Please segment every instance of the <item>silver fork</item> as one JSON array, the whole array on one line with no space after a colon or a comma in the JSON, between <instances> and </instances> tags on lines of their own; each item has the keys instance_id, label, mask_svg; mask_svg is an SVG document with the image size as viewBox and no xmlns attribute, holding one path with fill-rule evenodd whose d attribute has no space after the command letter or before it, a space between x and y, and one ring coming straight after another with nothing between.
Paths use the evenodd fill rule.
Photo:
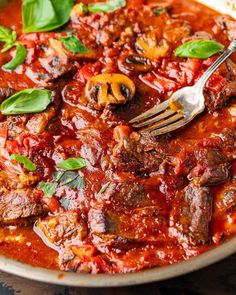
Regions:
<instances>
[{"instance_id":1,"label":"silver fork","mask_svg":"<svg viewBox=\"0 0 236 295\"><path fill-rule=\"evenodd\" d=\"M236 38L223 53L208 69L202 76L194 86L188 87L183 88L175 92L169 99L158 105L152 108L140 115L132 119L130 122L135 128L141 128L145 127L144 130L150 132L152 136L156 136L170 132L175 130L185 125L191 121L199 114L204 111L205 107L205 99L203 94L203 90L205 85L207 81L210 77L216 70L232 53L236 51Z\"/></svg>"}]
</instances>

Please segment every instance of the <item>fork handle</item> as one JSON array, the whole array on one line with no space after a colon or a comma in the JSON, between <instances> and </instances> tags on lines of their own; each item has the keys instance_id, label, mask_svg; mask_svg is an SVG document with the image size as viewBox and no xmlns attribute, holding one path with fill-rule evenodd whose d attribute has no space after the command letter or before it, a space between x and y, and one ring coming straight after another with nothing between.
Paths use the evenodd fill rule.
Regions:
<instances>
[{"instance_id":1,"label":"fork handle","mask_svg":"<svg viewBox=\"0 0 236 295\"><path fill-rule=\"evenodd\" d=\"M218 68L230 55L236 51L236 39L232 41L229 46L219 58L214 62L202 76L197 83L197 85L202 91L207 81L210 77Z\"/></svg>"}]
</instances>

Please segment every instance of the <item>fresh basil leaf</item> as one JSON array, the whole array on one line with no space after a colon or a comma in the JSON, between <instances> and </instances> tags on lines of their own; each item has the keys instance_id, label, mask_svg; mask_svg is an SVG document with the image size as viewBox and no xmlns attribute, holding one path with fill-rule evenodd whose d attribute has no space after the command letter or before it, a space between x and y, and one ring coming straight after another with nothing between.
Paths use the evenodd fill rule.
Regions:
<instances>
[{"instance_id":1,"label":"fresh basil leaf","mask_svg":"<svg viewBox=\"0 0 236 295\"><path fill-rule=\"evenodd\" d=\"M57 184L55 183L51 183L42 181L39 183L39 187L48 198L54 197L53 196L55 193L57 188Z\"/></svg>"},{"instance_id":2,"label":"fresh basil leaf","mask_svg":"<svg viewBox=\"0 0 236 295\"><path fill-rule=\"evenodd\" d=\"M57 167L64 170L77 170L82 168L86 166L86 161L82 158L70 158L68 159L63 161L57 164Z\"/></svg>"},{"instance_id":3,"label":"fresh basil leaf","mask_svg":"<svg viewBox=\"0 0 236 295\"><path fill-rule=\"evenodd\" d=\"M2 67L3 69L8 70L13 70L15 69L25 61L27 55L27 51L26 49L21 43L17 42L16 46L16 50L15 57L9 62Z\"/></svg>"},{"instance_id":4,"label":"fresh basil leaf","mask_svg":"<svg viewBox=\"0 0 236 295\"><path fill-rule=\"evenodd\" d=\"M24 156L17 154L12 154L10 157L11 160L14 160L24 165L24 167L28 170L33 172L35 171L37 167L31 160Z\"/></svg>"},{"instance_id":5,"label":"fresh basil leaf","mask_svg":"<svg viewBox=\"0 0 236 295\"><path fill-rule=\"evenodd\" d=\"M1 111L3 115L13 115L17 114L36 113L41 112L45 110L49 104L51 100L52 92L48 90L44 89L37 89L31 88L33 89L26 89L22 91L16 93L9 98L4 101L1 105Z\"/></svg>"},{"instance_id":6,"label":"fresh basil leaf","mask_svg":"<svg viewBox=\"0 0 236 295\"><path fill-rule=\"evenodd\" d=\"M73 189L77 189L78 190L83 189L85 185L84 180L84 178L83 177L78 175L77 178L70 182L66 184L69 188Z\"/></svg>"},{"instance_id":7,"label":"fresh basil leaf","mask_svg":"<svg viewBox=\"0 0 236 295\"><path fill-rule=\"evenodd\" d=\"M65 210L68 210L70 204L70 200L63 197L59 200L61 205Z\"/></svg>"},{"instance_id":8,"label":"fresh basil leaf","mask_svg":"<svg viewBox=\"0 0 236 295\"><path fill-rule=\"evenodd\" d=\"M71 10L74 4L74 0L23 0L22 8L23 22L23 33L34 32L41 32L50 31L60 27L67 23L69 21L70 15Z\"/></svg>"},{"instance_id":9,"label":"fresh basil leaf","mask_svg":"<svg viewBox=\"0 0 236 295\"><path fill-rule=\"evenodd\" d=\"M0 26L0 42L1 42L5 43L1 51L1 52L5 52L10 49L14 46L17 38L17 36L16 32L12 30L2 26Z\"/></svg>"},{"instance_id":10,"label":"fresh basil leaf","mask_svg":"<svg viewBox=\"0 0 236 295\"><path fill-rule=\"evenodd\" d=\"M68 36L66 37L60 37L60 39L58 40L62 41L65 48L73 53L77 54L82 53L87 53L88 51L88 49L86 47L77 37L73 36Z\"/></svg>"},{"instance_id":11,"label":"fresh basil leaf","mask_svg":"<svg viewBox=\"0 0 236 295\"><path fill-rule=\"evenodd\" d=\"M62 185L66 185L74 180L78 177L78 173L73 171L66 171L66 173L65 171L61 177L60 176L59 183Z\"/></svg>"},{"instance_id":12,"label":"fresh basil leaf","mask_svg":"<svg viewBox=\"0 0 236 295\"><path fill-rule=\"evenodd\" d=\"M110 184L110 182L108 182L102 186L100 190L97 194L97 196L98 196L105 192L109 186Z\"/></svg>"},{"instance_id":13,"label":"fresh basil leaf","mask_svg":"<svg viewBox=\"0 0 236 295\"><path fill-rule=\"evenodd\" d=\"M58 171L54 173L53 172L53 177L57 183L58 181L59 183L60 179L65 172L63 171Z\"/></svg>"},{"instance_id":14,"label":"fresh basil leaf","mask_svg":"<svg viewBox=\"0 0 236 295\"><path fill-rule=\"evenodd\" d=\"M89 4L88 5L88 10L93 13L100 12L106 12L104 13L112 12L118 9L126 6L126 0L111 0L107 2L100 2Z\"/></svg>"},{"instance_id":15,"label":"fresh basil leaf","mask_svg":"<svg viewBox=\"0 0 236 295\"><path fill-rule=\"evenodd\" d=\"M208 58L221 51L224 47L223 45L212 40L193 40L183 44L175 50L175 56L182 57L196 58L200 59L204 59Z\"/></svg>"}]
</instances>

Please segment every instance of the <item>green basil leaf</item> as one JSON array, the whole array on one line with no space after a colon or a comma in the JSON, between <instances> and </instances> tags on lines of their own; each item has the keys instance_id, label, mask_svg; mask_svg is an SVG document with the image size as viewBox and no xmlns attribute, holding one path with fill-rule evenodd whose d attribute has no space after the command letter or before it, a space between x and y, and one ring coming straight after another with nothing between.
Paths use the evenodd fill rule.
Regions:
<instances>
[{"instance_id":1,"label":"green basil leaf","mask_svg":"<svg viewBox=\"0 0 236 295\"><path fill-rule=\"evenodd\" d=\"M51 183L42 181L39 183L39 187L48 198L54 197L53 196L55 193L57 188L57 184L55 183Z\"/></svg>"},{"instance_id":2,"label":"green basil leaf","mask_svg":"<svg viewBox=\"0 0 236 295\"><path fill-rule=\"evenodd\" d=\"M57 167L64 170L77 170L82 168L86 166L86 161L82 158L70 158L68 159L63 161L57 164Z\"/></svg>"},{"instance_id":3,"label":"green basil leaf","mask_svg":"<svg viewBox=\"0 0 236 295\"><path fill-rule=\"evenodd\" d=\"M63 197L59 200L61 205L65 210L68 210L70 204L70 200Z\"/></svg>"},{"instance_id":4,"label":"green basil leaf","mask_svg":"<svg viewBox=\"0 0 236 295\"><path fill-rule=\"evenodd\" d=\"M21 43L17 42L16 46L16 50L15 57L9 62L2 67L3 69L8 70L13 70L15 69L25 61L27 55L27 51L26 49Z\"/></svg>"},{"instance_id":5,"label":"green basil leaf","mask_svg":"<svg viewBox=\"0 0 236 295\"><path fill-rule=\"evenodd\" d=\"M110 184L110 182L108 182L102 186L100 190L97 194L97 196L98 196L105 192L109 186Z\"/></svg>"},{"instance_id":6,"label":"green basil leaf","mask_svg":"<svg viewBox=\"0 0 236 295\"><path fill-rule=\"evenodd\" d=\"M208 58L221 51L224 47L223 45L212 40L193 40L184 44L177 48L175 52L175 56L182 57L196 58L200 59L204 59Z\"/></svg>"},{"instance_id":7,"label":"green basil leaf","mask_svg":"<svg viewBox=\"0 0 236 295\"><path fill-rule=\"evenodd\" d=\"M61 177L60 176L59 183L62 185L66 185L74 180L78 177L78 173L73 171L66 171L66 173L65 171Z\"/></svg>"},{"instance_id":8,"label":"green basil leaf","mask_svg":"<svg viewBox=\"0 0 236 295\"><path fill-rule=\"evenodd\" d=\"M87 53L88 51L88 50L84 44L77 38L74 36L68 36L66 37L60 37L60 39L59 40L63 42L64 47L68 50L76 54L83 53Z\"/></svg>"},{"instance_id":9,"label":"green basil leaf","mask_svg":"<svg viewBox=\"0 0 236 295\"><path fill-rule=\"evenodd\" d=\"M17 36L16 32L12 30L2 26L0 26L0 42L1 42L5 43L3 48L2 48L1 52L5 52L14 46L17 38Z\"/></svg>"},{"instance_id":10,"label":"green basil leaf","mask_svg":"<svg viewBox=\"0 0 236 295\"><path fill-rule=\"evenodd\" d=\"M76 189L78 190L83 189L85 185L84 180L84 178L83 177L78 175L77 178L72 181L67 183L66 185L70 188L72 189Z\"/></svg>"},{"instance_id":11,"label":"green basil leaf","mask_svg":"<svg viewBox=\"0 0 236 295\"><path fill-rule=\"evenodd\" d=\"M22 91L16 93L9 98L4 101L3 102L1 106L1 111L3 115L14 115L18 114L35 113L41 112L45 110L49 104L51 100L52 92L48 90L44 89L37 89L31 88L33 89L26 89Z\"/></svg>"},{"instance_id":12,"label":"green basil leaf","mask_svg":"<svg viewBox=\"0 0 236 295\"><path fill-rule=\"evenodd\" d=\"M22 8L23 22L23 33L34 32L41 32L50 31L60 27L67 23L69 21L70 15L71 10L74 4L74 0L23 0Z\"/></svg>"},{"instance_id":13,"label":"green basil leaf","mask_svg":"<svg viewBox=\"0 0 236 295\"><path fill-rule=\"evenodd\" d=\"M11 160L14 160L24 165L24 167L28 170L33 172L35 171L37 167L31 160L24 156L17 154L12 154L10 157Z\"/></svg>"},{"instance_id":14,"label":"green basil leaf","mask_svg":"<svg viewBox=\"0 0 236 295\"><path fill-rule=\"evenodd\" d=\"M89 4L88 5L88 10L93 13L100 12L106 12L104 13L112 12L118 9L126 6L126 0L110 0L107 2L100 2Z\"/></svg>"}]
</instances>

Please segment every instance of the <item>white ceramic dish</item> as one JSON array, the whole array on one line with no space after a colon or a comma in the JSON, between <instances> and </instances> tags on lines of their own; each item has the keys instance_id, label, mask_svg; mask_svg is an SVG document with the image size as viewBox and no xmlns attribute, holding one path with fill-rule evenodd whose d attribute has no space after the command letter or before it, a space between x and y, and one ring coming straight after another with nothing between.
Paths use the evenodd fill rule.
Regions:
<instances>
[{"instance_id":1,"label":"white ceramic dish","mask_svg":"<svg viewBox=\"0 0 236 295\"><path fill-rule=\"evenodd\" d=\"M199 269L205 267L218 261L236 252L236 237L229 241L203 254L185 261L172 265L143 271L135 273L116 275L107 275L105 274L97 275L66 273L59 271L46 270L42 268L34 267L0 256L0 270L16 275L30 279L48 283L74 286L93 287L109 287L133 285L157 281L171 278L185 274ZM236 0L196 0L222 13L229 14L235 18L236 18Z\"/></svg>"}]
</instances>

